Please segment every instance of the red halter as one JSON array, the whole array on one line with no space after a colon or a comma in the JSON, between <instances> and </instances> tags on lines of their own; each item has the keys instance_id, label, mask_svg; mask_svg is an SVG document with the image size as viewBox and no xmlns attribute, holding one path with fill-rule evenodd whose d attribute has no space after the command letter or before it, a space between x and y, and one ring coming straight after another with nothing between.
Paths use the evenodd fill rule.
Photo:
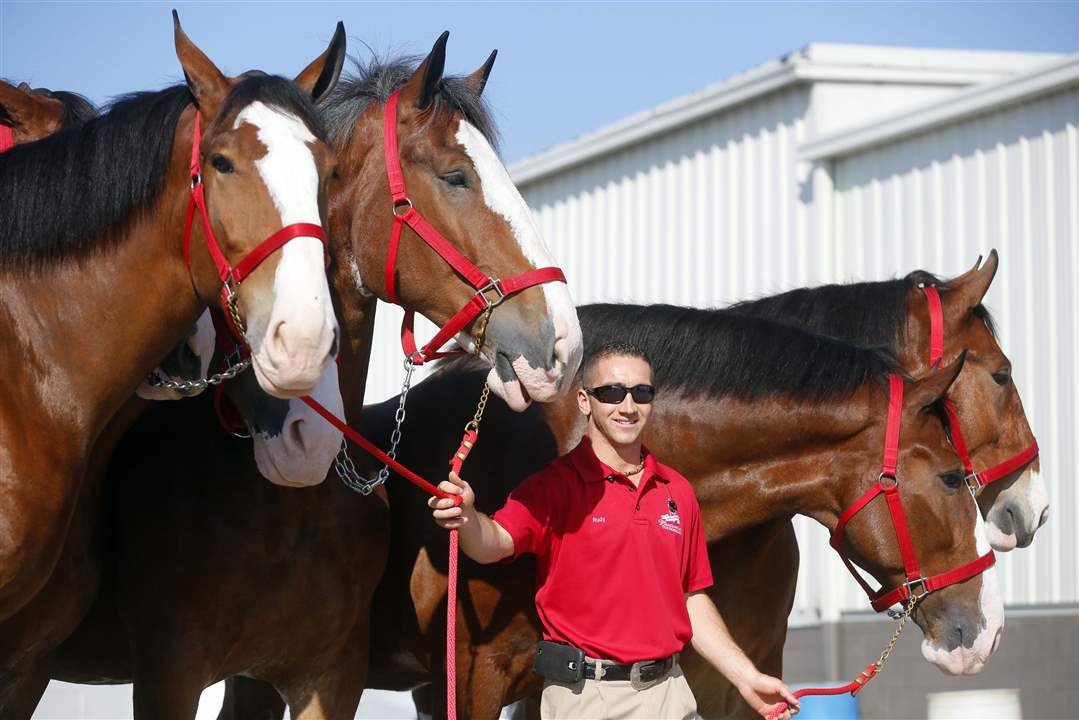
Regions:
<instances>
[{"instance_id":1,"label":"red halter","mask_svg":"<svg viewBox=\"0 0 1079 720\"><path fill-rule=\"evenodd\" d=\"M992 550L976 559L957 568L929 577L923 575L918 565L911 535L899 493L897 467L904 386L902 378L894 374L889 377L890 390L884 453L880 476L875 485L842 513L830 541L855 579L867 594L875 611L880 612L899 602L923 597L929 593L966 580L982 572L995 564L995 556ZM886 499L902 557L907 582L894 589L874 591L855 569L848 556L841 547L843 532L850 519L881 493ZM920 587L922 592L915 592Z\"/></svg>"},{"instance_id":2,"label":"red halter","mask_svg":"<svg viewBox=\"0 0 1079 720\"><path fill-rule=\"evenodd\" d=\"M414 207L406 189L399 157L397 137L397 109L399 93L395 91L388 99L384 115L384 147L394 220L389 244L385 274L386 291L390 301L400 305L396 289L395 274L397 253L404 224L409 227L468 283L476 290L475 294L438 332L426 345L417 350L413 326L414 311L406 309L402 329L402 346L407 357L416 365L448 355L461 354L463 349L439 353L438 349L482 313L492 310L508 296L539 284L555 281L567 282L563 272L557 266L534 269L504 280L488 276L450 244Z\"/></svg>"},{"instance_id":3,"label":"red halter","mask_svg":"<svg viewBox=\"0 0 1079 720\"><path fill-rule=\"evenodd\" d=\"M1007 476L1030 463L1040 454L1036 439L1030 446L1013 456L981 472L975 472L971 458L961 430L958 414L954 405L947 397L943 402L948 419L952 442L963 463L968 487L972 493L977 493L981 487ZM930 367L940 367L943 361L944 341L944 329L942 303L937 288L932 286L921 287L927 299L930 319Z\"/></svg>"},{"instance_id":4,"label":"red halter","mask_svg":"<svg viewBox=\"0 0 1079 720\"><path fill-rule=\"evenodd\" d=\"M13 135L13 130L8 126L0 124L0 153L6 152L14 146Z\"/></svg>"},{"instance_id":5,"label":"red halter","mask_svg":"<svg viewBox=\"0 0 1079 720\"><path fill-rule=\"evenodd\" d=\"M191 194L185 223L183 247L184 259L190 273L190 237L196 207L199 212L208 250L216 268L221 282L220 301L231 331L238 340L245 342L245 332L236 307L236 293L241 282L246 278L270 255L289 241L298 237L314 237L322 242L325 254L326 236L321 226L310 223L293 223L278 230L253 249L235 267L229 263L218 243L212 229L205 199L200 160L201 128L201 113L196 110L192 146L192 157L190 167L190 180Z\"/></svg>"}]
</instances>

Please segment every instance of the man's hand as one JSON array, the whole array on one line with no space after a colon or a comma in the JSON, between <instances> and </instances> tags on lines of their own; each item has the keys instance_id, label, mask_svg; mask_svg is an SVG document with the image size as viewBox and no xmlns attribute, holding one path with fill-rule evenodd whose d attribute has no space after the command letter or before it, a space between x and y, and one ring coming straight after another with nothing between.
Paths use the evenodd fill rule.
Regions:
<instances>
[{"instance_id":1,"label":"man's hand","mask_svg":"<svg viewBox=\"0 0 1079 720\"><path fill-rule=\"evenodd\" d=\"M440 483L438 489L450 495L461 496L461 506L455 506L452 498L440 498L432 496L428 501L429 507L433 509L433 516L437 524L446 529L452 529L459 528L466 524L474 514L474 508L475 496L470 486L455 473L451 471L448 476L448 480Z\"/></svg>"},{"instance_id":2,"label":"man's hand","mask_svg":"<svg viewBox=\"0 0 1079 720\"><path fill-rule=\"evenodd\" d=\"M765 675L760 672L746 681L738 685L739 692L752 709L768 720L788 720L799 710L799 702L790 689L779 679ZM771 715L778 707L782 707L781 702L787 706L781 713Z\"/></svg>"}]
</instances>

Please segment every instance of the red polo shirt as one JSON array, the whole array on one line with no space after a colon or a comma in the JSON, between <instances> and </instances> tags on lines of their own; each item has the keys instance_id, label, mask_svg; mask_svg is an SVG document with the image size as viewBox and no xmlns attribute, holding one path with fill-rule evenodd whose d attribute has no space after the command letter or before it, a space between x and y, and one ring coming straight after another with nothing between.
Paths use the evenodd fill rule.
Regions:
<instances>
[{"instance_id":1,"label":"red polo shirt","mask_svg":"<svg viewBox=\"0 0 1079 720\"><path fill-rule=\"evenodd\" d=\"M709 587L712 581L698 504L689 481L645 451L645 464L639 487L598 460L587 437L570 453L554 460L515 489L493 519L509 532L514 542L514 557L531 552L537 556L537 588L536 603L546 639L568 643L584 650L590 656L624 663L665 657L681 650L693 635L683 595Z\"/></svg>"}]
</instances>

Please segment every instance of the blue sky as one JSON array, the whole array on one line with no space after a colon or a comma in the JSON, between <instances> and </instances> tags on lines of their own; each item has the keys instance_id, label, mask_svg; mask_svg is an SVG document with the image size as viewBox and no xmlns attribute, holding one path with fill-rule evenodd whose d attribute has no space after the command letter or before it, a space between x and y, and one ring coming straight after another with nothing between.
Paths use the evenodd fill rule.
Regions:
<instances>
[{"instance_id":1,"label":"blue sky","mask_svg":"<svg viewBox=\"0 0 1079 720\"><path fill-rule=\"evenodd\" d=\"M345 22L351 54L368 55L364 42L379 52L425 53L442 30L450 30L447 70L457 73L472 72L494 47L501 51L487 91L502 130L504 157L510 162L799 48L812 41L917 46L1063 52L1079 52L1079 2L1031 3L563 3L165 2L59 2L0 0L0 77L84 93L97 103L121 92L161 87L182 77L172 47L170 8L177 7L187 33L225 71L234 74L254 67L291 76L324 49L337 19Z\"/></svg>"}]
</instances>

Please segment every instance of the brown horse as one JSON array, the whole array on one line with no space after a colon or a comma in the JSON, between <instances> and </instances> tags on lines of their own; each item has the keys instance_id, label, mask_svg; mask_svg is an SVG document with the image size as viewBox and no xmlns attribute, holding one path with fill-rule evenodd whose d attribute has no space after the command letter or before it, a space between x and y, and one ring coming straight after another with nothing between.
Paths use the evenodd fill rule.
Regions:
<instances>
[{"instance_id":1,"label":"brown horse","mask_svg":"<svg viewBox=\"0 0 1079 720\"><path fill-rule=\"evenodd\" d=\"M925 298L919 284L932 284L942 288L946 325L944 353L951 357L970 347L974 350L961 377L949 392L963 409L962 421L973 456L983 468L1026 447L1032 438L1015 388L1000 371L1010 368L991 332L991 322L980 302L995 274L997 259L995 251L983 267L946 283L922 271L901 280L802 290L735 307L737 311L792 318L837 335L868 342L891 345L900 357L923 372L928 370L930 332ZM780 676L787 618L793 603L799 551L790 522L779 518L709 545L716 585L709 591L740 643L763 671ZM735 689L689 650L682 661L697 697L699 709L707 717L722 716L746 709ZM1021 507L1013 509L1016 519L1033 517L1035 525L1027 524L1031 532L1044 517L1044 502L1039 511ZM979 505L992 516L1004 493L993 496L984 491L978 494ZM1031 475L1022 468L996 485L1006 485L1022 472L1031 483ZM746 597L754 598L752 606L745 604ZM1004 527L1020 527L1009 522Z\"/></svg>"},{"instance_id":2,"label":"brown horse","mask_svg":"<svg viewBox=\"0 0 1079 720\"><path fill-rule=\"evenodd\" d=\"M210 239L196 226L189 270L183 257L184 224L192 185L191 160L197 106L206 127L199 150L207 166L201 185L210 204L209 222L226 260L237 261L276 229L298 217L319 223L319 191L333 169L330 151L319 139L310 101L332 87L343 52L343 34L292 83L270 76L227 79L184 34L176 21L176 51L190 85L124 98L103 116L40 141L11 149L0 164L0 237L5 238L0 250L0 334L9 339L0 349L0 364L11 385L0 403L0 503L5 531L0 542L0 618L10 617L44 585L57 561L92 448L106 425L155 362L186 335L202 308L215 300L222 283L206 249ZM329 363L334 331L328 291L324 293L316 330L310 321L297 323L297 332L271 332L292 292L326 286L319 248L315 265L306 256L318 240L299 236L293 246L273 255L236 291L238 315L246 320L250 347L265 360L261 373L271 389L307 390L310 372ZM281 151L287 156L307 158L310 187L280 186L294 179L275 169ZM274 198L287 195L289 199L279 210Z\"/></svg>"},{"instance_id":3,"label":"brown horse","mask_svg":"<svg viewBox=\"0 0 1079 720\"><path fill-rule=\"evenodd\" d=\"M53 676L69 680L134 682L137 716L192 718L202 687L239 672L271 682L287 698L294 717L345 717L354 711L364 684L370 598L385 561L389 517L382 497L360 497L336 482L297 492L263 483L244 443L209 428L213 410L210 397L153 407L119 445L112 466L107 508L110 540L105 553L105 582L93 612L54 658ZM490 61L469 77L442 80L445 36L419 68L402 61L374 63L340 86L322 108L338 153L342 186L331 194L332 284L343 330L340 370L345 409L354 420L361 410L375 301L369 287L382 294L387 243L392 223L382 146L385 100L399 90L399 135L405 175L414 205L459 251L501 278L520 273L547 259L529 225L509 221L524 205L488 146L494 129L479 95L491 69ZM492 312L485 334L471 327L463 341L479 347L511 395L542 396L574 374L581 354L579 325L564 287L544 286L510 296ZM406 234L401 244L396 282L405 304L442 323L472 295L456 275ZM172 439L181 435L204 451L176 456Z\"/></svg>"},{"instance_id":4,"label":"brown horse","mask_svg":"<svg viewBox=\"0 0 1079 720\"><path fill-rule=\"evenodd\" d=\"M62 129L82 124L96 116L96 110L86 98L76 93L65 91L54 91L44 88L31 88L26 82L15 86L0 80L0 124L11 128L13 145L20 145L47 137Z\"/></svg>"},{"instance_id":5,"label":"brown horse","mask_svg":"<svg viewBox=\"0 0 1079 720\"><path fill-rule=\"evenodd\" d=\"M894 366L892 357L769 321L729 313L665 307L587 306L579 310L589 344L616 338L643 346L652 357L657 383L661 388L647 445L660 457L678 467L696 486L708 539L714 540L767 523L788 524L792 513L804 512L833 528L841 510L862 493L879 474L886 399L878 384ZM446 534L434 526L420 494L399 483L389 488L393 515L390 562L376 596L371 625L370 686L400 691L433 682L435 698L441 696ZM540 626L534 612L534 565L528 561L484 567L463 559L458 632L459 712L466 717L497 717L502 706L538 690L539 682L529 669ZM957 363L916 383L908 390L902 435L901 483L919 559L929 573L956 567L987 551L976 538L981 519L962 484L962 475L939 418L925 408L945 392L962 364ZM465 470L476 488L481 510L494 510L518 481L576 443L585 422L569 400L515 416L493 405ZM915 613L929 647L976 670L992 652L1003 615L995 575L991 572L925 598ZM451 366L416 387L411 398L413 423L398 452L429 474L446 471L440 456L452 452L453 430L468 418L467 400L482 381L478 372ZM880 582L892 587L903 573L888 516L878 507L874 516L858 519L852 551ZM226 700L251 713L273 710L273 695L249 682L232 681ZM393 400L365 410L364 425L375 437L385 438L392 427ZM752 657L785 631L785 623L756 639L744 638L741 627L731 625ZM759 568L757 573L780 585L797 568Z\"/></svg>"}]
</instances>

